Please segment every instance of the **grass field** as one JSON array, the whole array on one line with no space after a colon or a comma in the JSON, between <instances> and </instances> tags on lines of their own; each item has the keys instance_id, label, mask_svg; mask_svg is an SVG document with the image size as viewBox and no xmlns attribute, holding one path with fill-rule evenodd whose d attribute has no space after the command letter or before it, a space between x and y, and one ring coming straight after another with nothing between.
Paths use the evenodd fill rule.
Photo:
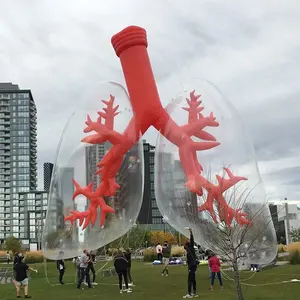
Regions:
<instances>
[{"instance_id":1,"label":"grass field","mask_svg":"<svg viewBox=\"0 0 300 300\"><path fill-rule=\"evenodd\" d=\"M184 266L174 266L170 267L170 277L160 277L161 266L154 266L141 262L132 264L132 274L135 286L132 294L119 294L116 277L102 277L102 272L100 272L101 264L98 265L98 283L100 284L93 289L77 290L75 284L75 269L72 264L68 264L64 280L66 284L63 286L57 285L57 272L53 263L48 263L46 267L42 264L33 266L39 270L39 274L31 274L32 278L29 285L29 291L33 299L50 300L58 299L71 300L77 299L90 300L95 298L108 300L124 297L129 297L133 300L153 300L161 299L165 300L180 299L186 294L187 276L187 268ZM297 300L300 296L300 283L291 283L279 284L283 281L300 278L300 266L295 266L287 265L269 269L259 273L242 272L242 278L247 285L243 285L245 299L262 300ZM197 279L199 298L208 300L213 299L227 300L235 299L234 281L224 280L224 289L222 292L216 282L214 292L208 291L209 283L207 266L200 266L197 272ZM6 285L0 285L0 299L3 300L15 299L15 287L11 284ZM111 262L105 268L112 267ZM226 272L227 275L232 276L231 272Z\"/></svg>"}]
</instances>

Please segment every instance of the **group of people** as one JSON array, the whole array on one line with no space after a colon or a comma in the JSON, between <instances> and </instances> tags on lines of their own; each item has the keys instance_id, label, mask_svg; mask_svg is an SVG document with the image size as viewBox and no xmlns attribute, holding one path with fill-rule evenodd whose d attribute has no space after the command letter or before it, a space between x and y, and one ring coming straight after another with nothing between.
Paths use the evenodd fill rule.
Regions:
<instances>
[{"instance_id":1,"label":"group of people","mask_svg":"<svg viewBox=\"0 0 300 300\"><path fill-rule=\"evenodd\" d=\"M96 253L92 252L93 251L84 250L81 256L77 258L73 258L73 262L77 269L77 289L81 289L81 285L84 283L88 288L93 288L96 284L97 286L96 279L96 273L94 265L96 264ZM91 280L90 273L91 271L93 276L92 279L92 283ZM59 280L62 279L60 276ZM62 282L59 283L63 284Z\"/></svg>"},{"instance_id":2,"label":"group of people","mask_svg":"<svg viewBox=\"0 0 300 300\"><path fill-rule=\"evenodd\" d=\"M96 263L96 255L93 251L84 250L81 256L72 260L77 269L77 288L80 289L83 283L89 287L87 288L93 288L96 284L96 274L94 266ZM131 293L133 284L131 273L131 252L129 248L124 252L119 250L114 257L114 267L118 277L118 282L120 293ZM188 293L182 298L191 298L198 297L196 281L196 273L199 262L196 254L194 238L192 230L189 228L190 236L184 247L186 251L186 258L188 270ZM16 253L14 260L14 281L17 292L17 297L20 298L20 290L22 286L24 289L24 294L25 298L31 298L28 294L28 284L27 269L36 272L38 271L31 268L23 262L24 258L23 253ZM216 277L218 278L222 290L223 288L222 279L220 269L221 264L219 259L212 251L207 250L205 254L208 258L211 282L210 290L213 290ZM164 266L161 275L164 276L168 276L169 274L168 266L171 253L171 247L166 240L163 245L158 244L156 248L158 260L162 261ZM65 271L64 253L61 251L59 254L59 258L56 263L59 276L58 280L59 284L64 284L63 279ZM125 289L123 292L123 281L124 280ZM92 281L91 283L90 272L92 272Z\"/></svg>"},{"instance_id":3,"label":"group of people","mask_svg":"<svg viewBox=\"0 0 300 300\"><path fill-rule=\"evenodd\" d=\"M200 262L197 257L195 249L195 244L192 229L189 229L190 234L190 238L186 243L184 247L186 251L186 260L188 268L188 293L182 298L191 298L198 297L197 290L196 278L196 274L197 268ZM213 290L216 277L218 278L222 290L223 288L223 284L220 270L221 264L219 259L211 250L206 250L204 255L208 257L209 271L210 275L211 283L210 289ZM171 255L171 247L166 240L162 246L159 242L156 247L157 259L162 262L164 266L161 275L169 276L169 272L168 268L170 255Z\"/></svg>"},{"instance_id":4,"label":"group of people","mask_svg":"<svg viewBox=\"0 0 300 300\"><path fill-rule=\"evenodd\" d=\"M84 250L81 256L77 258L73 258L73 262L77 269L77 276L78 280L77 285L77 289L81 289L83 282L88 288L92 288L97 285L96 280L96 272L94 266L96 263L96 254L87 250ZM114 258L114 265L116 272L118 275L120 293L124 292L123 291L123 279L125 286L125 292L130 293L132 292L132 289L128 287L133 285L131 274L131 253L128 248L125 252L119 251L116 254ZM65 266L63 258L63 252L60 253L60 258L57 262L57 268L59 272L59 283L63 285L63 277L65 270ZM91 283L90 272L92 272L92 281Z\"/></svg>"}]
</instances>

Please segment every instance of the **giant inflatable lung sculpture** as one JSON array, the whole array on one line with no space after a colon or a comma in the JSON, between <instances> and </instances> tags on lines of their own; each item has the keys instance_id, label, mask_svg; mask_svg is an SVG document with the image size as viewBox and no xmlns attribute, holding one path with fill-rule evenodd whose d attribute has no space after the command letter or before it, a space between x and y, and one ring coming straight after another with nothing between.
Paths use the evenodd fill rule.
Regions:
<instances>
[{"instance_id":1,"label":"giant inflatable lung sculpture","mask_svg":"<svg viewBox=\"0 0 300 300\"><path fill-rule=\"evenodd\" d=\"M244 174L236 175L230 166L221 165L217 166L224 169L223 174L218 174L214 182L206 173L208 165L204 167L205 155L203 157L203 162L199 160L199 153L213 153L220 145L213 131L219 129L219 122L224 118L220 115L221 120L217 120L214 111L205 116L195 86L190 89L187 101L188 107L183 108L188 114L187 124L182 124L181 116L172 115L174 108L172 103L166 108L162 107L147 50L148 44L145 29L131 25L114 36L111 41L117 55L120 59L127 87L133 115L124 132L117 132L113 127L113 117L117 115L118 106L114 106L114 95L110 95L110 100L105 103L107 107L102 112L98 112L99 118L93 119L88 114L84 131L91 134L82 139L82 143L93 144L109 142L112 146L98 165L99 169L97 173L101 175L101 182L95 190L92 183L85 187L80 186L74 178L73 182L76 188L73 198L79 195L86 197L89 201L88 209L84 211L71 211L70 215L65 217L65 222L80 222L84 230L88 226L94 227L99 217L100 227L106 226L106 216L114 213L114 209L106 204L105 197L115 196L120 186L115 179L120 169L124 156L139 140L151 125L160 132L158 150L155 167L156 183L160 182L156 188L156 195L159 208L166 221L184 234L184 225L194 225L196 240L203 242L205 228L200 226L205 223L197 213L206 212L210 216L212 223L221 224L229 229L233 226L254 226L242 208L235 205L229 205L225 193L232 188L248 179ZM173 155L178 156L177 163L179 162L182 170L182 188L191 194L195 195L193 205L197 206L197 211L193 213L193 218L201 221L191 224L191 219L188 215L178 220L176 213L174 200L165 190L166 184L164 178L158 179L162 174L165 165L174 165L176 159L166 160L161 159L166 143L173 146ZM274 229L271 228L271 238L263 237L269 241L274 238ZM173 176L170 182L176 184ZM270 215L266 212L265 216L270 219ZM222 156L219 152L217 156Z\"/></svg>"},{"instance_id":2,"label":"giant inflatable lung sculpture","mask_svg":"<svg viewBox=\"0 0 300 300\"><path fill-rule=\"evenodd\" d=\"M117 133L108 126L102 124L100 120L92 120L88 115L86 123L85 133L93 132L93 135L83 138L82 142L93 143L102 143L108 140L114 145L99 164L102 176L102 182L97 191L91 192L91 186L84 188L77 186L75 181L76 189L75 196L81 193L87 193L87 197L90 201L90 209L86 212L72 212L71 216L66 217L65 220L74 221L78 219L82 222L85 218L84 228L90 223L95 224L95 208L99 205L104 214L114 211L108 208L101 197L115 195L118 186L115 179L124 155L139 139L138 133L144 134L150 126L154 127L170 141L178 147L181 162L187 178L186 186L192 191L201 196L203 192L203 188L210 192L206 203L200 207L200 210L208 210L214 218L213 201L217 200L219 213L229 227L234 217L240 225L248 224L245 214L239 210L235 210L229 207L222 194L229 188L238 182L247 178L234 176L229 169L225 169L230 179L224 180L218 176L219 185L215 186L201 175L202 168L196 157L196 152L213 148L219 145L213 136L202 130L208 126L220 126L212 112L208 117L199 117L201 109L195 97L190 101L190 113L189 124L179 127L162 106L157 89L147 50L148 43L145 30L139 27L132 26L123 30L112 38L112 43L118 57L120 58L134 114L134 116L123 133ZM195 136L207 141L201 142L194 142L190 136ZM101 217L101 227L105 220Z\"/></svg>"}]
</instances>

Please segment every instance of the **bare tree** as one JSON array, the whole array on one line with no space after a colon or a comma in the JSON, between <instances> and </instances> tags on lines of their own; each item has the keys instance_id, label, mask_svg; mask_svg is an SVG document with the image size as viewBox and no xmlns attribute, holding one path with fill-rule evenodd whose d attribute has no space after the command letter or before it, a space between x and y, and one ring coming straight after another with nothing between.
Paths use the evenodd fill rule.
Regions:
<instances>
[{"instance_id":1,"label":"bare tree","mask_svg":"<svg viewBox=\"0 0 300 300\"><path fill-rule=\"evenodd\" d=\"M220 255L221 259L227 262L229 266L233 269L237 295L237 300L244 300L244 297L241 283L240 272L240 266L246 263L262 265L269 263L274 260L277 254L277 249L276 236L271 216L267 202L262 198L260 204L256 198L251 196L256 187L251 190L241 190L242 184L236 186L231 190L226 192L224 196L228 205L234 209L238 209L242 208L245 215L250 224L239 225L234 219L230 227L218 215L218 221L211 217L211 213L207 211L200 213L199 218L205 221L205 230L203 230L203 243L207 248ZM219 210L216 206L215 213L217 214Z\"/></svg>"}]
</instances>

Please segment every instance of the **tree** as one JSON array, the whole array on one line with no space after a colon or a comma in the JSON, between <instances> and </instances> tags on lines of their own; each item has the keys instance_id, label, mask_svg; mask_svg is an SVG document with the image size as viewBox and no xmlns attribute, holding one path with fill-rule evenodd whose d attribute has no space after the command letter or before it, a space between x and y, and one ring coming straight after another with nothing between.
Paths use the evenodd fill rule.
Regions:
<instances>
[{"instance_id":1,"label":"tree","mask_svg":"<svg viewBox=\"0 0 300 300\"><path fill-rule=\"evenodd\" d=\"M150 235L150 231L140 228L137 224L137 226L132 228L131 230L121 237L117 239L111 243L109 245L110 248L124 248L128 247L132 249L136 249L144 247L147 245L149 245L151 240Z\"/></svg>"},{"instance_id":2,"label":"tree","mask_svg":"<svg viewBox=\"0 0 300 300\"><path fill-rule=\"evenodd\" d=\"M205 226L205 230L203 230L203 238L205 246L220 256L222 260L227 262L233 269L237 295L237 300L244 300L244 298L240 276L240 266L246 261L255 264L262 264L263 261L266 261L264 257L276 257L277 251L277 244L275 232L274 233L272 220L266 212L269 209L267 203L260 203L252 202L250 198L254 197L253 190L247 191L248 190L240 191L239 187L235 187L231 193L227 192L225 198L228 205L235 209L242 208L249 223L249 224L240 225L234 220L229 227L219 215L217 225L208 212L203 212L204 216L202 220L202 226ZM227 213L223 211L223 216Z\"/></svg>"},{"instance_id":3,"label":"tree","mask_svg":"<svg viewBox=\"0 0 300 300\"><path fill-rule=\"evenodd\" d=\"M170 244L172 245L174 244L178 244L178 240L176 237L176 236L169 232L158 231L154 231L152 232L151 233L151 244L154 245L159 244L157 243L163 244L165 240L166 241Z\"/></svg>"},{"instance_id":4,"label":"tree","mask_svg":"<svg viewBox=\"0 0 300 300\"><path fill-rule=\"evenodd\" d=\"M300 228L292 228L290 231L290 236L292 240L292 242L300 242Z\"/></svg>"},{"instance_id":5,"label":"tree","mask_svg":"<svg viewBox=\"0 0 300 300\"><path fill-rule=\"evenodd\" d=\"M14 253L19 252L21 250L22 246L21 241L16 238L13 236L9 237L8 237L5 242L5 246L7 250L12 251Z\"/></svg>"}]
</instances>

